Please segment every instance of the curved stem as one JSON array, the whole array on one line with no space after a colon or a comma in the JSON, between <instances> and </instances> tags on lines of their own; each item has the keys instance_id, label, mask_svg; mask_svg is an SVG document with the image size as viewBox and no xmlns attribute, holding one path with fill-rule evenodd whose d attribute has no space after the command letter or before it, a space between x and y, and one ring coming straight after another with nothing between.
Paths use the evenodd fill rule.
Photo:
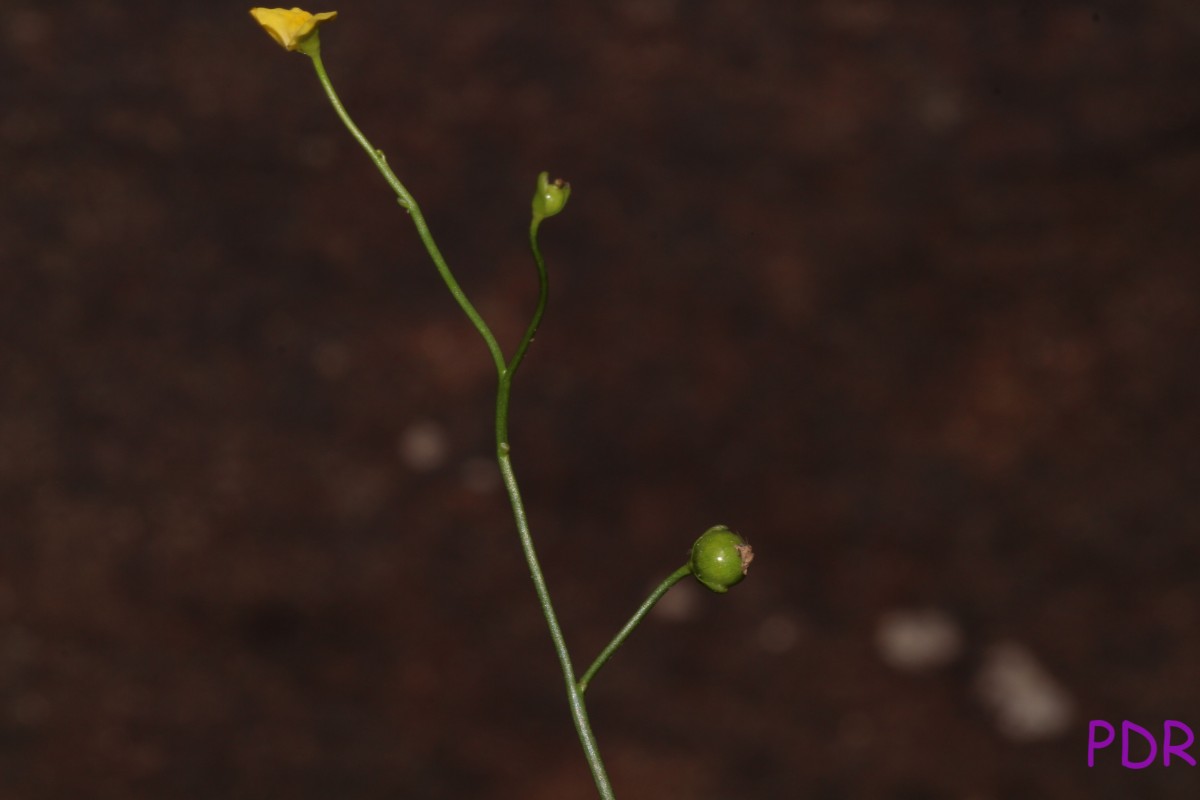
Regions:
<instances>
[{"instance_id":1,"label":"curved stem","mask_svg":"<svg viewBox=\"0 0 1200 800\"><path fill-rule=\"evenodd\" d=\"M605 800L615 799L588 717L583 694L575 682L574 671L567 645L551 601L528 526L518 485L511 465L510 448L507 441L498 440L498 461L505 486L512 505L520 540L541 609L546 621L565 681L569 704L575 728L600 796ZM501 379L502 388L509 381Z\"/></svg>"},{"instance_id":2,"label":"curved stem","mask_svg":"<svg viewBox=\"0 0 1200 800\"><path fill-rule=\"evenodd\" d=\"M352 120L337 95L323 65L319 50L307 52L311 59L319 80L331 104L347 129L366 152L395 194L400 205L408 211L423 243L438 271L456 301L483 339L499 374L505 371L505 360L501 349L494 335L462 290L437 246L416 201L387 164L384 153L374 147Z\"/></svg>"},{"instance_id":3,"label":"curved stem","mask_svg":"<svg viewBox=\"0 0 1200 800\"><path fill-rule=\"evenodd\" d=\"M509 405L513 377L535 336L544 313L548 294L548 283L545 265L536 239L541 217L535 217L530 228L530 244L539 277L539 299L532 319L511 360L506 363L501 349L490 329L462 291L436 245L415 200L388 166L383 152L373 147L351 119L339 99L327 75L316 43L306 53L311 58L323 89L344 125L367 153L396 195L399 204L409 212L420 236L443 280L486 344L497 370L498 378L495 420L498 464L512 508L520 540L541 609L546 621L564 678L573 722L594 780L602 800L615 800L589 721L582 690L576 683L573 667L565 639L555 613L530 532L519 487L512 467L508 428Z\"/></svg>"},{"instance_id":4,"label":"curved stem","mask_svg":"<svg viewBox=\"0 0 1200 800\"><path fill-rule=\"evenodd\" d=\"M508 427L509 399L512 379L523 360L537 332L544 314L548 297L548 279L546 267L537 239L541 218L535 216L531 223L529 233L530 246L537 270L539 285L539 295L533 316L523 336L506 368L502 371L497 399L495 424L498 441L508 442Z\"/></svg>"},{"instance_id":5,"label":"curved stem","mask_svg":"<svg viewBox=\"0 0 1200 800\"><path fill-rule=\"evenodd\" d=\"M563 675L574 725L599 794L603 800L616 800L613 792L589 721L582 691L575 681L573 664L544 578L525 514L523 502L511 461L511 446L508 435L508 411L513 377L537 331L544 313L548 295L547 273L537 240L540 218L534 217L530 227L530 245L539 276L539 299L532 319L511 361L501 373L498 384L496 408L496 426L497 459L512 508L522 548L542 612L547 624Z\"/></svg>"},{"instance_id":6,"label":"curved stem","mask_svg":"<svg viewBox=\"0 0 1200 800\"><path fill-rule=\"evenodd\" d=\"M524 335L517 348L509 364L508 369L510 373L515 373L534 338L541 323L544 314L548 296L548 280L546 266L538 242L538 233L542 218L535 215L531 222L529 232L530 249L534 259L538 274L539 284L539 296L534 313Z\"/></svg>"},{"instance_id":7,"label":"curved stem","mask_svg":"<svg viewBox=\"0 0 1200 800\"><path fill-rule=\"evenodd\" d=\"M626 624L603 650L576 684L580 694L585 693L592 679L623 643L662 596L677 583L692 572L690 564L686 564L670 575L650 594Z\"/></svg>"}]
</instances>

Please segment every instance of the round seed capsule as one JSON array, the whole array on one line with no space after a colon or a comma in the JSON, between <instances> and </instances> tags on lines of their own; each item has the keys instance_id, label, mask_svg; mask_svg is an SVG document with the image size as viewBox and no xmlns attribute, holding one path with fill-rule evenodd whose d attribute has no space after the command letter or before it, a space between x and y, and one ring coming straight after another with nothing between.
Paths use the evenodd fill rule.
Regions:
<instances>
[{"instance_id":1,"label":"round seed capsule","mask_svg":"<svg viewBox=\"0 0 1200 800\"><path fill-rule=\"evenodd\" d=\"M561 212L570 195L570 185L559 178L550 182L547 172L543 172L538 175L535 193L532 204L534 216L540 219L553 216Z\"/></svg>"},{"instance_id":2,"label":"round seed capsule","mask_svg":"<svg viewBox=\"0 0 1200 800\"><path fill-rule=\"evenodd\" d=\"M753 558L753 550L742 537L722 524L709 529L694 542L689 563L693 574L700 582L714 592L723 593L744 579Z\"/></svg>"}]
</instances>

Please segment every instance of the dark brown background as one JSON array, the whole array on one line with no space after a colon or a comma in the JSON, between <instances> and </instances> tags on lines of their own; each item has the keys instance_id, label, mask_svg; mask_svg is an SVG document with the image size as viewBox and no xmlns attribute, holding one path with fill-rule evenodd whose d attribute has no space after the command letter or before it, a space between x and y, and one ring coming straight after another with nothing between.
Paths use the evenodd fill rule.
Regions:
<instances>
[{"instance_id":1,"label":"dark brown background","mask_svg":"<svg viewBox=\"0 0 1200 800\"><path fill-rule=\"evenodd\" d=\"M328 65L351 111L417 196L460 279L510 348L535 296L524 236L535 173L547 168L575 185L567 212L544 228L553 286L548 319L516 387L513 449L551 586L577 660L586 662L706 526L725 521L747 534L760 554L749 581L724 597L686 591L630 641L590 693L594 724L622 800L1196 798L1197 769L1085 769L1086 720L1185 721L1200 732L1200 513L1196 358L1200 176L1200 7L1192 0L1116 3L632 0L592 4L512 2L346 3L322 35ZM303 57L276 48L238 4L16 0L0 17L0 797L39 798L521 798L593 797L505 502L488 467L493 378L484 348L459 314L382 182L336 121ZM1072 726L1047 741L1006 739L973 688L986 649L1005 640L1025 646L1076 702ZM886 612L937 607L962 625L966 651L949 666L916 676L889 668L874 643ZM399 453L413 430L443 432L441 465L422 470Z\"/></svg>"}]
</instances>

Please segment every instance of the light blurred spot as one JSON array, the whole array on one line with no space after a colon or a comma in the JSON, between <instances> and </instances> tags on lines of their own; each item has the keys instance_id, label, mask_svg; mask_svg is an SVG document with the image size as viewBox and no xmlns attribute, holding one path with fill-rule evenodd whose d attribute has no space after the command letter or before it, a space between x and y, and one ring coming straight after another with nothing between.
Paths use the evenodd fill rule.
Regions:
<instances>
[{"instance_id":1,"label":"light blurred spot","mask_svg":"<svg viewBox=\"0 0 1200 800\"><path fill-rule=\"evenodd\" d=\"M427 472L438 468L445 462L448 452L448 445L442 426L431 420L422 420L411 425L401 434L398 446L398 453L402 462L407 466L417 472Z\"/></svg>"},{"instance_id":2,"label":"light blurred spot","mask_svg":"<svg viewBox=\"0 0 1200 800\"><path fill-rule=\"evenodd\" d=\"M850 751L863 751L870 747L876 738L875 725L868 715L861 713L849 713L840 718L836 729L835 742L837 747Z\"/></svg>"},{"instance_id":3,"label":"light blurred spot","mask_svg":"<svg viewBox=\"0 0 1200 800\"><path fill-rule=\"evenodd\" d=\"M48 36L51 28L49 15L32 9L23 9L7 15L5 29L6 37L10 45L20 48L34 47L42 44Z\"/></svg>"},{"instance_id":4,"label":"light blurred spot","mask_svg":"<svg viewBox=\"0 0 1200 800\"><path fill-rule=\"evenodd\" d=\"M377 514L391 496L391 475L385 470L372 468L364 465L346 464L335 470L329 479L330 497L339 516L349 520L360 520L367 519Z\"/></svg>"},{"instance_id":5,"label":"light blurred spot","mask_svg":"<svg viewBox=\"0 0 1200 800\"><path fill-rule=\"evenodd\" d=\"M481 494L486 494L494 491L501 485L501 477L498 466L492 460L482 457L473 457L463 462L460 472L461 479L465 487L471 491Z\"/></svg>"},{"instance_id":6,"label":"light blurred spot","mask_svg":"<svg viewBox=\"0 0 1200 800\"><path fill-rule=\"evenodd\" d=\"M297 155L301 163L310 169L319 170L326 168L332 163L337 153L337 145L332 136L306 136L301 140L297 150Z\"/></svg>"},{"instance_id":7,"label":"light blurred spot","mask_svg":"<svg viewBox=\"0 0 1200 800\"><path fill-rule=\"evenodd\" d=\"M688 578L675 585L664 595L654 607L651 613L658 619L668 622L682 622L694 617L699 599L699 585L692 579Z\"/></svg>"},{"instance_id":8,"label":"light blurred spot","mask_svg":"<svg viewBox=\"0 0 1200 800\"><path fill-rule=\"evenodd\" d=\"M893 18L893 10L890 4L873 0L827 0L819 5L821 15L828 24L835 28L863 35L868 35L883 29Z\"/></svg>"},{"instance_id":9,"label":"light blurred spot","mask_svg":"<svg viewBox=\"0 0 1200 800\"><path fill-rule=\"evenodd\" d=\"M47 696L35 690L19 690L13 699L9 701L8 718L13 726L19 728L35 728L40 726L50 715L52 704Z\"/></svg>"},{"instance_id":10,"label":"light blurred spot","mask_svg":"<svg viewBox=\"0 0 1200 800\"><path fill-rule=\"evenodd\" d=\"M1066 731L1072 719L1074 703L1068 694L1027 649L1018 644L1006 642L989 648L976 681L976 690L982 703L993 712L997 728L1002 735L1017 741L1037 741L1058 737Z\"/></svg>"},{"instance_id":11,"label":"light blurred spot","mask_svg":"<svg viewBox=\"0 0 1200 800\"><path fill-rule=\"evenodd\" d=\"M766 651L775 654L781 654L793 648L798 640L798 627L794 620L785 614L775 614L765 618L759 625L757 633L759 645Z\"/></svg>"},{"instance_id":12,"label":"light blurred spot","mask_svg":"<svg viewBox=\"0 0 1200 800\"><path fill-rule=\"evenodd\" d=\"M672 24L678 16L678 3L674 0L626 0L619 5L619 10L625 19L632 25L639 28L657 28Z\"/></svg>"},{"instance_id":13,"label":"light blurred spot","mask_svg":"<svg viewBox=\"0 0 1200 800\"><path fill-rule=\"evenodd\" d=\"M953 129L960 124L963 114L960 100L953 91L942 87L927 87L917 102L917 112L922 123L931 133L940 133Z\"/></svg>"},{"instance_id":14,"label":"light blurred spot","mask_svg":"<svg viewBox=\"0 0 1200 800\"><path fill-rule=\"evenodd\" d=\"M10 145L23 145L33 141L44 134L44 124L33 114L27 111L18 109L8 109L0 118L0 139Z\"/></svg>"},{"instance_id":15,"label":"light blurred spot","mask_svg":"<svg viewBox=\"0 0 1200 800\"><path fill-rule=\"evenodd\" d=\"M326 380L336 380L344 377L349 368L350 360L350 354L348 348L340 342L330 341L317 344L312 353L312 359L313 365L319 375Z\"/></svg>"},{"instance_id":16,"label":"light blurred spot","mask_svg":"<svg viewBox=\"0 0 1200 800\"><path fill-rule=\"evenodd\" d=\"M909 672L920 672L941 667L953 661L961 654L963 646L962 637L959 627L949 615L935 609L918 610L898 610L887 613L879 623L876 633L876 645L884 662L896 669Z\"/></svg>"}]
</instances>

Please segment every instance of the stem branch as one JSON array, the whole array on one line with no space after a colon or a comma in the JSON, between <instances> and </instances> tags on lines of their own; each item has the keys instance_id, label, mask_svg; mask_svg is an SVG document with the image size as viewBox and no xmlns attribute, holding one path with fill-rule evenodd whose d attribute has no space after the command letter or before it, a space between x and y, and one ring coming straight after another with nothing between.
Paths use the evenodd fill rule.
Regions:
<instances>
[{"instance_id":1,"label":"stem branch","mask_svg":"<svg viewBox=\"0 0 1200 800\"><path fill-rule=\"evenodd\" d=\"M364 150L395 194L400 205L408 211L423 243L444 282L460 307L484 340L498 373L504 373L505 360L499 344L489 328L462 290L437 246L416 201L388 165L383 151L374 147L352 120L340 100L326 72L320 53L316 51L309 53L319 80L331 104L344 125Z\"/></svg>"},{"instance_id":2,"label":"stem branch","mask_svg":"<svg viewBox=\"0 0 1200 800\"><path fill-rule=\"evenodd\" d=\"M572 718L588 764L602 800L615 800L587 714L583 689L577 684L568 648L551 601L529 528L520 491L512 466L508 429L509 407L513 378L536 334L544 313L548 295L547 272L537 239L541 217L535 216L530 227L530 245L539 277L539 296L533 317L511 360L506 363L502 350L490 329L472 305L455 279L435 243L417 203L387 164L384 153L373 146L353 122L339 99L325 70L317 47L308 52L324 91L344 125L365 151L394 192L400 205L408 211L423 243L454 298L484 340L497 370L498 379L495 422L498 464L512 508L520 541L541 610L545 618L564 678Z\"/></svg>"},{"instance_id":3,"label":"stem branch","mask_svg":"<svg viewBox=\"0 0 1200 800\"><path fill-rule=\"evenodd\" d=\"M592 679L623 643L651 609L668 590L685 577L691 574L690 564L686 564L674 572L658 585L614 638L602 651L585 673L577 682L576 686L580 693L585 693Z\"/></svg>"}]
</instances>

